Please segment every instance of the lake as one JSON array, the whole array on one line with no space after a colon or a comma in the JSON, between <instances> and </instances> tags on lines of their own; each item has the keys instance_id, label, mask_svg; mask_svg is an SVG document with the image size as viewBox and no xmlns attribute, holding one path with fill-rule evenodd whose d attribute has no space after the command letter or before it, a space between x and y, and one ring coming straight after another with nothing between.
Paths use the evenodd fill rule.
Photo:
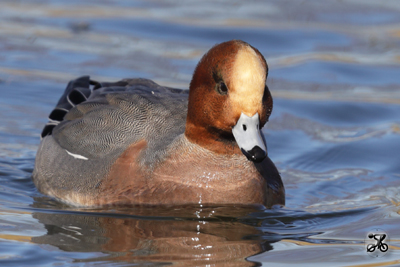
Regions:
<instances>
[{"instance_id":1,"label":"lake","mask_svg":"<svg viewBox=\"0 0 400 267\"><path fill-rule=\"evenodd\" d=\"M3 0L0 4L0 167L0 265L8 266L221 266L400 266L400 1L349 0L305 1L222 1L34 0ZM87 74L96 80L107 81L139 77L151 79L163 85L186 89L198 60L212 45L232 39L242 39L260 50L269 64L268 85L274 99L274 108L270 120L264 130L269 155L280 171L286 190L286 206L269 209L241 206L125 207L105 209L84 209L67 206L39 193L32 182L31 177L42 128L69 80ZM366 252L370 243L375 251Z\"/></svg>"}]
</instances>

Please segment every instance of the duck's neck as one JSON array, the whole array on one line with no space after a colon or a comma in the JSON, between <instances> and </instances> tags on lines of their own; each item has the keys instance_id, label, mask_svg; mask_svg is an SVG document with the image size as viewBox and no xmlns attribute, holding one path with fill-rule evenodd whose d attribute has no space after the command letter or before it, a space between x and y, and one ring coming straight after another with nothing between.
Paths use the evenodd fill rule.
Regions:
<instances>
[{"instance_id":1,"label":"duck's neck","mask_svg":"<svg viewBox=\"0 0 400 267\"><path fill-rule=\"evenodd\" d=\"M185 134L186 138L191 142L196 144L206 149L218 154L224 154L229 155L242 154L238 146L235 141L231 137L227 137L216 131L212 131L201 126L197 126L191 123L186 124Z\"/></svg>"}]
</instances>

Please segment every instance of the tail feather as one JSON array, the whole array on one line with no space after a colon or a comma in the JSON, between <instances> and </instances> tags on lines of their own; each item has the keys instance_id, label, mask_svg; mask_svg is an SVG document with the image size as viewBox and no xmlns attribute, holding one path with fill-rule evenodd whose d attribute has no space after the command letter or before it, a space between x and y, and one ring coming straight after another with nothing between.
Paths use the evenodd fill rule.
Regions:
<instances>
[{"instance_id":1,"label":"tail feather","mask_svg":"<svg viewBox=\"0 0 400 267\"><path fill-rule=\"evenodd\" d=\"M51 135L54 128L56 126L63 120L65 115L75 106L87 100L91 93L90 85L100 86L97 82L91 81L89 76L84 76L69 82L63 94L58 102L56 106L52 111L49 116L49 121L43 129L41 135L41 139L48 135Z\"/></svg>"},{"instance_id":2,"label":"tail feather","mask_svg":"<svg viewBox=\"0 0 400 267\"><path fill-rule=\"evenodd\" d=\"M68 110L63 108L56 108L50 113L49 118L49 122L51 122L58 123L62 121L64 117L68 112Z\"/></svg>"}]
</instances>

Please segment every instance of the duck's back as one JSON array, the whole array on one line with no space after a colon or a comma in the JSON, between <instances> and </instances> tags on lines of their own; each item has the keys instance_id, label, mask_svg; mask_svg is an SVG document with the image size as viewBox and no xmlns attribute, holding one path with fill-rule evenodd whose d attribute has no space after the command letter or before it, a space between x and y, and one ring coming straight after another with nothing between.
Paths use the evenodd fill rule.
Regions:
<instances>
[{"instance_id":1,"label":"duck's back","mask_svg":"<svg viewBox=\"0 0 400 267\"><path fill-rule=\"evenodd\" d=\"M115 83L100 83L91 82L88 77L83 77L69 83L68 87L50 116L50 121L43 130L41 143L37 154L33 178L36 185L42 192L51 195L68 202L76 202L76 196L92 199L103 179L117 158L131 145L145 140L146 148L140 154L140 164L146 165L150 169L165 157L166 148L178 135L184 132L187 110L187 91L159 86L150 80L142 79L133 79L125 80ZM90 90L90 84L95 84L94 89ZM88 202L81 199L82 203ZM74 192L74 196L68 195Z\"/></svg>"}]
</instances>

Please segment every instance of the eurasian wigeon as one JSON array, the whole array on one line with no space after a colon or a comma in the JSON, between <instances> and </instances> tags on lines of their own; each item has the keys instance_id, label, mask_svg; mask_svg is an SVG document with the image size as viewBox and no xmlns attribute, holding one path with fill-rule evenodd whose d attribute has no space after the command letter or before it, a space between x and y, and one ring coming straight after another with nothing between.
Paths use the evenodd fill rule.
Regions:
<instances>
[{"instance_id":1,"label":"eurasian wigeon","mask_svg":"<svg viewBox=\"0 0 400 267\"><path fill-rule=\"evenodd\" d=\"M91 81L87 75L70 82L56 107L49 116L50 121L43 130L33 173L33 181L40 192L72 205L82 206L127 205L177 205L194 204L207 205L230 204L252 204L270 206L285 203L284 187L277 169L268 156L265 141L261 130L271 114L273 101L266 83L268 67L263 55L255 48L240 40L233 40L213 46L201 59L194 72L189 91L165 87L146 79L127 79L114 83L100 83Z\"/></svg>"}]
</instances>

